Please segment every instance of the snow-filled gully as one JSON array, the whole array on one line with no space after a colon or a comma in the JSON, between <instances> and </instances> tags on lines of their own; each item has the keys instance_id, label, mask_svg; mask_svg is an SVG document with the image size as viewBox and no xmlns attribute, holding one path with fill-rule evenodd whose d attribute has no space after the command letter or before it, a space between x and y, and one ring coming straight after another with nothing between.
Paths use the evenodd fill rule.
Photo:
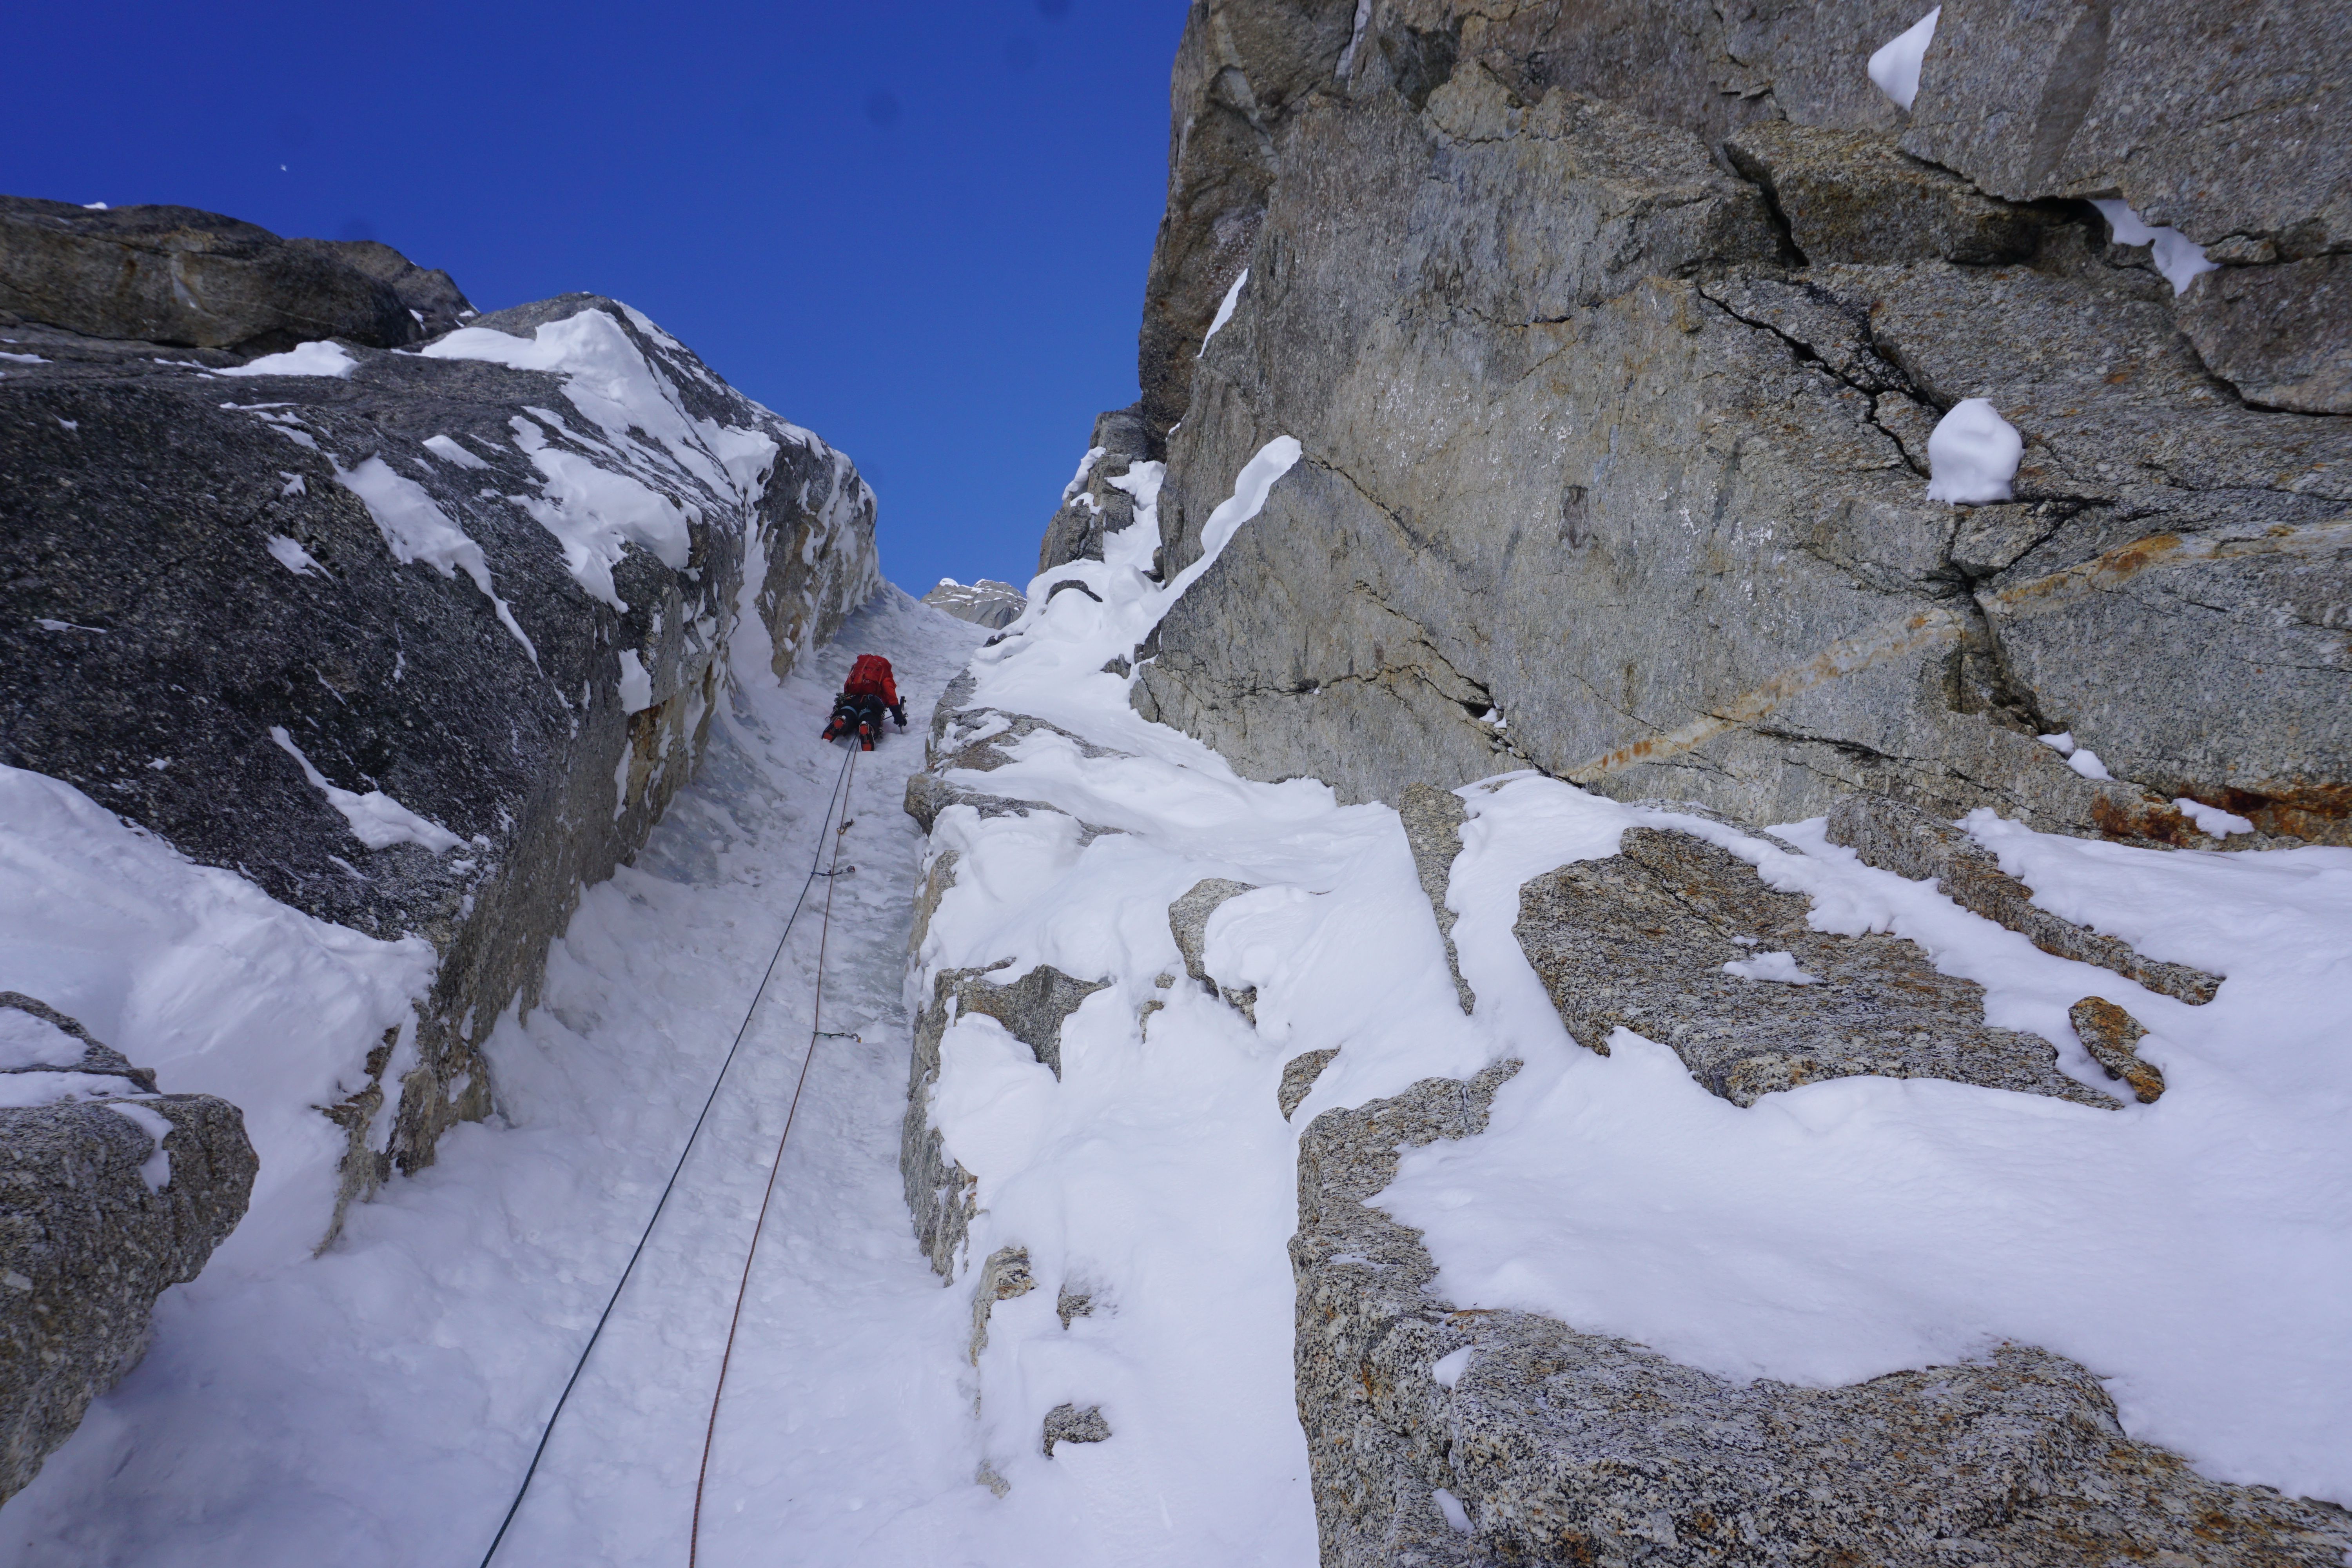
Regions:
<instances>
[{"instance_id":1,"label":"snow-filled gully","mask_svg":"<svg viewBox=\"0 0 2352 1568\"><path fill-rule=\"evenodd\" d=\"M1204 746L1134 713L1117 666L1299 459L1286 438L1258 453L1204 529L1204 560L1165 585L1150 580L1158 468L1137 466L1138 521L995 641L887 590L800 676L742 687L705 765L634 866L584 897L529 1020L506 1019L491 1050L508 1123L458 1128L434 1165L354 1210L340 1244L314 1260L249 1244L161 1302L154 1349L0 1518L0 1562L31 1563L475 1563L709 1086L830 816L818 807L839 758L814 738L850 658L887 651L917 715L968 665L974 678L943 747L998 735L1001 766L944 774L949 788L1032 804L1014 812L948 805L927 840L899 809L922 736L892 736L857 769L830 934L804 921L497 1560L509 1564L684 1563L705 1419L751 1230L811 1027L808 990L821 933L831 956L820 1040L748 1290L707 1482L700 1562L987 1567L1313 1563L1317 1531L1291 1373L1297 1139L1315 1115L1517 1057L1486 1135L1409 1152L1381 1204L1423 1233L1451 1301L1545 1312L1729 1376L1836 1384L2024 1340L2076 1358L2106 1381L2128 1427L2222 1479L2352 1500L2352 1309L2341 1297L2352 1158L2336 1131L2352 1098L2341 1020L2352 1012L2352 852L2167 853L2042 837L1985 816L1967 826L2055 912L2230 981L2200 1008L2058 957L1790 824L1768 841L1519 773L1474 785L1447 897L1475 1014L1465 1016L1395 812L1339 805L1319 783L1244 781ZM2095 990L2147 1021L2166 1097L2109 1110L1934 1080L1832 1079L1737 1108L1703 1091L1669 1051L1622 1032L1605 1058L1570 1041L1512 934L1521 884L1663 821L1724 843L1778 887L1811 894L1823 930L1895 930L1983 986L1989 1022L2045 1034L2076 1078L2109 1089L2066 1025L2068 1004ZM1014 979L1041 964L1101 985L1062 1025L1058 1074L984 1014L949 1023L925 1116L974 1184L969 1234L944 1289L910 1237L898 1163L913 1012L948 969ZM1252 885L1209 920L1203 957L1223 994L1186 978L1168 906L1210 877ZM1338 1052L1287 1121L1276 1100L1286 1064L1317 1049ZM1030 1285L974 1311L986 1258L1020 1253ZM1046 1418L1066 1405L1101 1422L1045 1451ZM937 895L908 966L918 888Z\"/></svg>"}]
</instances>

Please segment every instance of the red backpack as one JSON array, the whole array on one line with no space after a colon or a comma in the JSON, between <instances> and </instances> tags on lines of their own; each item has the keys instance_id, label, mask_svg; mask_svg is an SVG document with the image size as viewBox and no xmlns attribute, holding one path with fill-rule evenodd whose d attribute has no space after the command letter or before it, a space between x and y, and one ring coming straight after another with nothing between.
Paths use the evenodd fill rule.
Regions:
<instances>
[{"instance_id":1,"label":"red backpack","mask_svg":"<svg viewBox=\"0 0 2352 1568\"><path fill-rule=\"evenodd\" d=\"M854 695L872 695L895 696L895 682L891 665L887 659L879 655L866 654L857 658L843 687L844 693Z\"/></svg>"}]
</instances>

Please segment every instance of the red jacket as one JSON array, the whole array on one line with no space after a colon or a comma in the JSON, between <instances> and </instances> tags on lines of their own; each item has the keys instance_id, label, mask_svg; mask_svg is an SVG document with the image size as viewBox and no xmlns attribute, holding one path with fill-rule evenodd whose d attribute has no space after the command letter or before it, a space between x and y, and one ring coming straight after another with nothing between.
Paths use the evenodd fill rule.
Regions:
<instances>
[{"instance_id":1,"label":"red jacket","mask_svg":"<svg viewBox=\"0 0 2352 1568\"><path fill-rule=\"evenodd\" d=\"M844 694L855 696L879 695L893 710L901 705L889 660L880 656L867 654L859 656L843 687Z\"/></svg>"}]
</instances>

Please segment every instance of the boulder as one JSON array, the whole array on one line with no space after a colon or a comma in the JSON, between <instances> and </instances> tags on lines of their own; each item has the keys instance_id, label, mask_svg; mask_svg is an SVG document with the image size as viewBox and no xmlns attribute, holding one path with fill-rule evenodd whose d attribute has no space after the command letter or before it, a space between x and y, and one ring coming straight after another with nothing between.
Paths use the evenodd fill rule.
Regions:
<instances>
[{"instance_id":1,"label":"boulder","mask_svg":"<svg viewBox=\"0 0 2352 1568\"><path fill-rule=\"evenodd\" d=\"M195 209L162 205L96 209L35 198L0 197L0 309L16 317L91 337L258 353L287 350L304 341L337 339L382 349L406 344L427 335L401 284L410 275L437 282L408 284L421 315L425 300L454 302L455 310L436 310L449 326L467 306L446 273L423 274L391 247L370 242L289 241L254 225Z\"/></svg>"},{"instance_id":2,"label":"boulder","mask_svg":"<svg viewBox=\"0 0 2352 1568\"><path fill-rule=\"evenodd\" d=\"M1765 1094L1849 1074L1942 1079L2113 1109L2115 1100L2058 1070L2055 1047L2039 1037L1985 1024L1980 985L1937 971L1926 951L1885 932L1848 936L1811 929L1810 899L1769 889L1747 862L1690 833L1645 827L1627 830L1617 856L1564 866L1524 885L1514 934L1575 1041L1605 1056L1614 1031L1622 1026L1674 1049L1703 1088L1738 1105L1751 1106Z\"/></svg>"},{"instance_id":3,"label":"boulder","mask_svg":"<svg viewBox=\"0 0 2352 1568\"><path fill-rule=\"evenodd\" d=\"M505 1010L535 1005L547 942L564 929L580 890L631 855L692 770L736 665L786 672L877 588L873 497L846 458L730 388L682 345L625 304L577 294L499 313L409 353L330 343L250 365L226 350L177 353L42 327L16 327L0 395L0 761L63 779L201 863L235 869L305 912L381 937L424 936L441 954L411 1059L388 1051L351 1070L362 1087L327 1110L351 1132L343 1197L428 1162L443 1128L489 1110L493 1089L478 1048Z\"/></svg>"},{"instance_id":4,"label":"boulder","mask_svg":"<svg viewBox=\"0 0 2352 1568\"><path fill-rule=\"evenodd\" d=\"M151 1308L164 1288L194 1279L245 1214L257 1166L238 1108L214 1096L155 1093L152 1073L134 1068L70 1019L21 993L0 993L0 1501L22 1489L79 1425L89 1404L135 1365L147 1347Z\"/></svg>"},{"instance_id":5,"label":"boulder","mask_svg":"<svg viewBox=\"0 0 2352 1568\"><path fill-rule=\"evenodd\" d=\"M478 314L446 270L423 268L389 246L374 240L348 240L293 239L286 243L331 258L391 286L403 306L418 323L421 336L436 336L462 325Z\"/></svg>"},{"instance_id":6,"label":"boulder","mask_svg":"<svg viewBox=\"0 0 2352 1568\"><path fill-rule=\"evenodd\" d=\"M2090 1370L2037 1347L2002 1343L1974 1363L1908 1370L1840 1389L1730 1380L1677 1363L1640 1344L1522 1311L1460 1309L1433 1289L1438 1272L1417 1235L1370 1204L1393 1177L1402 1149L1483 1131L1493 1096L1518 1065L1506 1061L1468 1080L1426 1079L1399 1096L1318 1115L1300 1140L1299 1229L1289 1245L1297 1285L1296 1369L1324 1564L1357 1568L1469 1568L1495 1563L1733 1564L1787 1561L2053 1568L2110 1561L2333 1565L2352 1542L2352 1517L2334 1505L2208 1480L2177 1455L2125 1435L2112 1398Z\"/></svg>"}]
</instances>

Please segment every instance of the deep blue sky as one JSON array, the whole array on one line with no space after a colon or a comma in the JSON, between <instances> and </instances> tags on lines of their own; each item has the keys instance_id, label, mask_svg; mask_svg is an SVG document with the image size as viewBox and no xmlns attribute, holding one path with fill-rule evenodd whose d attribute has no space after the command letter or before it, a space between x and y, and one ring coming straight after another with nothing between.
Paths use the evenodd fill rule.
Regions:
<instances>
[{"instance_id":1,"label":"deep blue sky","mask_svg":"<svg viewBox=\"0 0 2352 1568\"><path fill-rule=\"evenodd\" d=\"M865 0L625 6L613 4L125 4L52 2L11 7L11 130L0 156L0 191L82 202L171 202L224 212L288 235L378 238L453 274L478 309L493 310L573 289L604 292L645 310L740 387L850 453L880 495L884 569L918 594L940 576L1028 578L1042 529L1084 447L1092 414L1135 399L1135 336L1150 247L1164 195L1168 80L1185 0Z\"/></svg>"}]
</instances>

